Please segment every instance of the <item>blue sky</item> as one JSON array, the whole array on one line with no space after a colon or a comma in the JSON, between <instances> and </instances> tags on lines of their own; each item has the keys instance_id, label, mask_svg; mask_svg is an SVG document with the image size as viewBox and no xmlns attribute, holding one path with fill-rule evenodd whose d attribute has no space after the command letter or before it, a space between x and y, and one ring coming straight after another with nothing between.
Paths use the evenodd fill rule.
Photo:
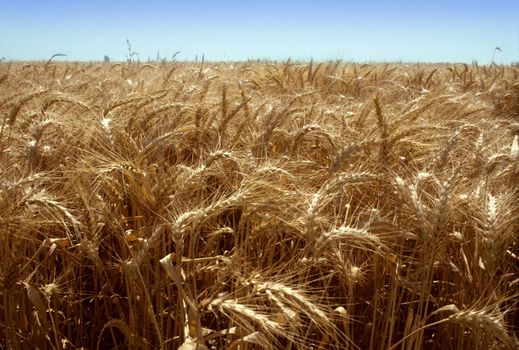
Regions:
<instances>
[{"instance_id":1,"label":"blue sky","mask_svg":"<svg viewBox=\"0 0 519 350\"><path fill-rule=\"evenodd\" d=\"M434 0L356 0L276 1L236 0L134 1L108 0L74 1L0 0L0 57L15 60L30 60L47 59L55 53L65 53L68 60L101 60L105 54L117 60L125 60L128 38L141 60L154 59L159 51L161 57L169 57L178 50L182 51L176 58L182 60L193 60L203 54L210 60L245 60L249 58L272 59L320 60L337 59L360 61L464 62L490 63L496 46L502 50L495 52L495 63L519 62L519 0L460 1Z\"/></svg>"}]
</instances>

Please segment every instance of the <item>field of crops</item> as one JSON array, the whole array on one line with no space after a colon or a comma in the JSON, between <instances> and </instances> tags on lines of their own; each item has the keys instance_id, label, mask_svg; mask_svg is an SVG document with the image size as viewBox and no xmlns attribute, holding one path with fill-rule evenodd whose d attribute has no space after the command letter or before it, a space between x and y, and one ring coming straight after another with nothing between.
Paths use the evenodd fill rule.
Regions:
<instances>
[{"instance_id":1,"label":"field of crops","mask_svg":"<svg viewBox=\"0 0 519 350\"><path fill-rule=\"evenodd\" d=\"M0 349L403 349L517 349L519 330L519 66L506 66L268 62L256 61L236 63L0 63Z\"/></svg>"}]
</instances>

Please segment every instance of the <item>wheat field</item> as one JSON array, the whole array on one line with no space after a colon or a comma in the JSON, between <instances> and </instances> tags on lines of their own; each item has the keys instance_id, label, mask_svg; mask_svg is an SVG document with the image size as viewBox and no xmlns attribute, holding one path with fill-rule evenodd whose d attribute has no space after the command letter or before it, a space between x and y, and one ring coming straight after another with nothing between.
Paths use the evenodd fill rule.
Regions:
<instances>
[{"instance_id":1,"label":"wheat field","mask_svg":"<svg viewBox=\"0 0 519 350\"><path fill-rule=\"evenodd\" d=\"M0 349L517 349L519 330L519 66L372 64L256 61L233 63L48 63L0 62Z\"/></svg>"}]
</instances>

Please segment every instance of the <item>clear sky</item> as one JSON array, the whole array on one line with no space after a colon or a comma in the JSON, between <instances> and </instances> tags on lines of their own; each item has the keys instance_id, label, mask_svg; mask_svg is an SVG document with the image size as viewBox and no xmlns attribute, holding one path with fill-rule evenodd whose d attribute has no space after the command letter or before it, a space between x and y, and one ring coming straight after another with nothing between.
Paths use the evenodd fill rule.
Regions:
<instances>
[{"instance_id":1,"label":"clear sky","mask_svg":"<svg viewBox=\"0 0 519 350\"><path fill-rule=\"evenodd\" d=\"M179 49L178 60L192 60L204 54L207 60L245 60L249 58L272 59L320 60L337 59L363 61L469 62L490 63L493 54L497 63L519 62L519 0L462 0L353 0L277 0L220 0L149 1L93 0L86 1L70 0L0 0L0 56L12 60L28 60L47 59L55 53L67 54L67 60L101 60L105 54L116 60L125 60L127 49L126 39L130 40L133 49L139 53L140 60L155 59L159 50L160 57L169 57Z\"/></svg>"}]
</instances>

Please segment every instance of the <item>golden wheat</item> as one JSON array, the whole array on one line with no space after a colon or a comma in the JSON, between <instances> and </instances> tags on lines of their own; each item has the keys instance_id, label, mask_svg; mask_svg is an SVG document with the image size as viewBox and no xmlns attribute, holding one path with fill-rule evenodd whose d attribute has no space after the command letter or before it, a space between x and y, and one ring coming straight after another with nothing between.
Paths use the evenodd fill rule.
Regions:
<instances>
[{"instance_id":1,"label":"golden wheat","mask_svg":"<svg viewBox=\"0 0 519 350\"><path fill-rule=\"evenodd\" d=\"M126 348L137 349L461 349L517 348L519 317L517 300L519 241L519 69L511 66L428 65L277 62L122 64L49 63L0 63L0 347L12 349Z\"/></svg>"}]
</instances>

